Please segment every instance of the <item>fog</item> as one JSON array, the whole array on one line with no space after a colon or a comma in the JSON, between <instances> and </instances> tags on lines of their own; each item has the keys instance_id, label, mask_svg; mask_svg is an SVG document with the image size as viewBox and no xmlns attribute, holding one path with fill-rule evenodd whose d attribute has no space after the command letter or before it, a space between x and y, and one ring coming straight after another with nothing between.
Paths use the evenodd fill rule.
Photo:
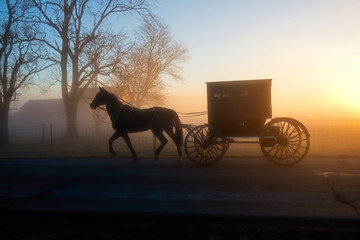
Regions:
<instances>
[{"instance_id":1,"label":"fog","mask_svg":"<svg viewBox=\"0 0 360 240\"><path fill-rule=\"evenodd\" d=\"M49 155L64 156L111 156L108 152L108 140L113 132L109 119L105 111L99 109L95 111L90 108L89 100L81 102L79 106L78 123L79 138L75 139L65 139L65 112L60 98L50 100L39 100L26 102L17 112L10 114L10 140L11 144L8 149L2 149L2 155L19 155L45 156ZM330 156L335 157L339 156L356 157L360 156L360 119L341 119L300 117L296 119L301 121L308 129L311 134L309 156ZM207 116L190 117L184 113L207 111L206 95L197 95L173 95L169 97L165 107L174 109L179 114L182 124L199 125L208 123ZM155 147L160 143L154 139L150 131L142 133L130 134L130 138L140 158L152 156ZM231 144L226 156L242 157L247 156L262 156L259 144ZM131 154L121 138L114 142L114 148L117 152L119 157L127 157ZM176 147L170 140L159 157L176 156ZM184 138L188 132L184 127Z\"/></svg>"}]
</instances>

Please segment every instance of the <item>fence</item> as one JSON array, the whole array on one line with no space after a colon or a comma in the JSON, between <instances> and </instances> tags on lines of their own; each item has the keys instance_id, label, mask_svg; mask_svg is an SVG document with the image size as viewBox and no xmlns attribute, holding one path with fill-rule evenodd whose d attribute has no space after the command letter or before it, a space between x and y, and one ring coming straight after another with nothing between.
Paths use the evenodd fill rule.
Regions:
<instances>
[{"instance_id":1,"label":"fence","mask_svg":"<svg viewBox=\"0 0 360 240\"><path fill-rule=\"evenodd\" d=\"M10 146L6 149L1 149L2 155L9 156L13 155L20 156L77 156L84 156L88 157L95 156L109 156L108 151L108 140L114 131L112 130L110 126L105 126L99 129L96 129L92 126L80 126L77 128L78 138L65 138L65 127L61 126L55 126L51 124L43 124L38 127L9 129L10 141ZM147 131L148 132L130 134L133 145L141 155L148 155L152 153L155 146L160 143L155 141L151 132ZM113 143L114 148L117 152L119 157L125 157L130 156L130 153L122 140L119 139Z\"/></svg>"},{"instance_id":2,"label":"fence","mask_svg":"<svg viewBox=\"0 0 360 240\"><path fill-rule=\"evenodd\" d=\"M10 139L11 145L5 149L0 149L0 156L88 156L92 156L96 157L105 156L110 156L108 152L108 139L114 133L109 125L104 126L100 129L96 129L91 126L78 126L78 138L74 139L69 139L64 137L65 131L64 127L45 124L38 127L10 129ZM314 157L323 156L360 157L360 119L354 119L352 120L301 120L308 129L311 135L310 142L311 140L309 155ZM154 138L151 132L146 132L129 134L133 145L140 157L148 156L152 156L154 148L160 144ZM259 144L232 144L226 156L262 156ZM119 157L127 157L131 154L122 139L120 139L114 142L113 146ZM176 147L170 140L160 156L176 156ZM183 135L186 136L186 130Z\"/></svg>"}]
</instances>

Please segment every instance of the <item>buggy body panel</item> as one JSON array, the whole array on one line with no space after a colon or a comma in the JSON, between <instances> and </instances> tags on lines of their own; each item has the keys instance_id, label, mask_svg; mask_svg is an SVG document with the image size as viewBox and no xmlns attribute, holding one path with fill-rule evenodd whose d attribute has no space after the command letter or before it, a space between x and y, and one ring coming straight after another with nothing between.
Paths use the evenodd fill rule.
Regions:
<instances>
[{"instance_id":1,"label":"buggy body panel","mask_svg":"<svg viewBox=\"0 0 360 240\"><path fill-rule=\"evenodd\" d=\"M262 130L266 120L267 119L272 117L271 94L271 85L272 79L262 79L258 80L245 80L233 81L211 82L207 82L208 125L212 128L218 130L222 137L241 137L260 136Z\"/></svg>"}]
</instances>

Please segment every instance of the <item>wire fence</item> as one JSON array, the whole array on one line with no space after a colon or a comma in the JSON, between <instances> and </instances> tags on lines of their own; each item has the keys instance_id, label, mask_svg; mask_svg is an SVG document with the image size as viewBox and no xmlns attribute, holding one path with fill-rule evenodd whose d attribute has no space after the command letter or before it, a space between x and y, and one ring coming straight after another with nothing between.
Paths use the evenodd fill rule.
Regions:
<instances>
[{"instance_id":1,"label":"wire fence","mask_svg":"<svg viewBox=\"0 0 360 240\"><path fill-rule=\"evenodd\" d=\"M42 124L41 126L33 128L24 128L10 129L9 132L11 145L5 149L0 150L4 156L61 156L87 156L85 157L109 156L108 151L108 140L114 132L110 126L104 126L100 128L96 128L92 126L79 126L77 129L77 138L70 138L65 136L66 128L62 126L55 126L51 124ZM154 138L151 132L147 131L140 133L134 133L130 135L131 140L134 147L141 155L147 155L151 154L158 143ZM130 154L123 140L119 139L113 143L114 148L117 152L119 157L128 157Z\"/></svg>"},{"instance_id":2,"label":"wire fence","mask_svg":"<svg viewBox=\"0 0 360 240\"><path fill-rule=\"evenodd\" d=\"M9 129L11 146L4 148L0 148L0 157L23 156L31 157L44 156L66 156L106 157L111 155L108 152L108 140L113 133L109 124L100 128L96 128L92 126L78 126L78 137L73 139L65 138L65 127L48 124L42 124L36 127ZM309 156L316 157L330 157L334 156L349 157L360 157L360 119L353 119L351 120L300 120L308 129L311 135ZM145 156L145 157L152 156L154 150L159 144L150 131L139 133L134 133L130 134L130 138L136 151L140 157ZM262 156L260 144L231 144L231 145L226 155L234 157L251 156ZM131 157L130 152L122 139L114 141L113 145L118 157ZM175 144L170 140L160 155L168 157L177 155ZM184 138L187 133L184 129Z\"/></svg>"}]
</instances>

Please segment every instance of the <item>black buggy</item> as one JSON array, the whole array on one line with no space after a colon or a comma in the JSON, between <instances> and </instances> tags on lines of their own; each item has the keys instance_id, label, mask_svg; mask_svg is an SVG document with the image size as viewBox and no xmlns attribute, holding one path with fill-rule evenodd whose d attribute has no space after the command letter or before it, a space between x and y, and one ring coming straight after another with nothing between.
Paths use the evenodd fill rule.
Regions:
<instances>
[{"instance_id":1,"label":"black buggy","mask_svg":"<svg viewBox=\"0 0 360 240\"><path fill-rule=\"evenodd\" d=\"M188 129L188 133L185 139L184 145L185 151L190 160L201 165L209 165L218 161L227 151L230 143L259 143L264 156L272 162L281 165L290 165L295 164L302 160L308 152L310 144L310 134L304 125L295 119L286 117L272 118L271 95L271 79L266 79L262 80L229 81L223 82L207 82L208 124L193 127ZM259 139L253 142L246 139Z\"/></svg>"}]
</instances>

